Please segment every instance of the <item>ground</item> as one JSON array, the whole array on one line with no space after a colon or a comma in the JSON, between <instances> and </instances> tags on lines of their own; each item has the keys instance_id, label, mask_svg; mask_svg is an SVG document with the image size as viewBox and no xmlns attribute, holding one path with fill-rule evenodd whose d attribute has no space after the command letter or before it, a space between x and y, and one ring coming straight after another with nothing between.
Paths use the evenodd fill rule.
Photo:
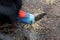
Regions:
<instances>
[{"instance_id":1,"label":"ground","mask_svg":"<svg viewBox=\"0 0 60 40\"><path fill-rule=\"evenodd\" d=\"M22 9L23 10L26 12L30 12L32 14L40 13L45 12L48 14L43 18L31 25L26 25L21 23L13 33L6 34L2 33L0 35L1 35L0 38L4 40L60 40L60 0L54 0L56 1L52 4L46 4L44 1L40 0L42 1L38 0L23 0L23 4ZM51 1L52 1L53 0L51 0ZM19 28L19 26L20 26L20 27ZM7 29L6 28L6 30L7 30Z\"/></svg>"}]
</instances>

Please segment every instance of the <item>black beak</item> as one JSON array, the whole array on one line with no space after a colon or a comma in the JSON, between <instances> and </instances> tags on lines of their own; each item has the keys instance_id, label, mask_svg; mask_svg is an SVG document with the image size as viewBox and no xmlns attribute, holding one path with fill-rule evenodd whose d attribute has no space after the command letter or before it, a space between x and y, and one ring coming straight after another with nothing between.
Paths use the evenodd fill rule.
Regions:
<instances>
[{"instance_id":1,"label":"black beak","mask_svg":"<svg viewBox=\"0 0 60 40\"><path fill-rule=\"evenodd\" d=\"M37 14L39 15L35 16L35 21L37 21L41 19L46 15L48 14L46 13L40 13L42 14Z\"/></svg>"}]
</instances>

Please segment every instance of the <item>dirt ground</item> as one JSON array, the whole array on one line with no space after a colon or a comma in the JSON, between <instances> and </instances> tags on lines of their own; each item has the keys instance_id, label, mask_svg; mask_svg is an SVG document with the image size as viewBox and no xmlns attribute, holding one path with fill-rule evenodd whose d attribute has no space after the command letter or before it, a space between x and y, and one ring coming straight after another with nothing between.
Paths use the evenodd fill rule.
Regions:
<instances>
[{"instance_id":1,"label":"dirt ground","mask_svg":"<svg viewBox=\"0 0 60 40\"><path fill-rule=\"evenodd\" d=\"M27 25L23 24L19 25L20 27L19 29L19 27L13 32L15 33L9 34L3 34L5 33L1 34L3 33L0 34L1 36L0 35L1 40L3 39L4 40L60 40L60 0L54 0L56 1L52 4L46 4L44 1L40 0L23 0L23 4L22 9L23 10L26 12L30 12L32 14L40 13L45 12L48 14L43 18L31 25ZM51 1L52 1L53 0L51 0ZM23 25L24 25L24 26L23 27Z\"/></svg>"},{"instance_id":2,"label":"dirt ground","mask_svg":"<svg viewBox=\"0 0 60 40\"><path fill-rule=\"evenodd\" d=\"M36 34L36 35L40 35L40 36L36 36L36 37L31 38L30 40L60 40L60 32L59 32L60 31L60 28L59 27L60 27L59 23L60 24L60 21L59 20L60 20L60 0L55 0L53 4L49 4L49 5L45 3L44 1L40 1L40 0L26 0L24 1L24 6L23 6L23 9L24 11L27 11L34 14L35 13L36 14L36 13L40 13L43 12L43 11L47 13L47 15L43 19L40 19L40 21L36 22L36 25L33 27L37 29L37 26L36 25L39 25L39 27L38 28L41 28L41 29L38 29L38 31L37 32L39 32L39 33ZM40 34L45 34L41 36ZM33 33L34 31L36 31L35 29L32 33ZM33 39L33 38L36 38L36 39ZM39 32L39 30L41 31ZM38 37L37 39L36 37ZM39 33L41 33L39 34ZM42 36L44 36L42 37ZM51 1L52 1L52 0Z\"/></svg>"}]
</instances>

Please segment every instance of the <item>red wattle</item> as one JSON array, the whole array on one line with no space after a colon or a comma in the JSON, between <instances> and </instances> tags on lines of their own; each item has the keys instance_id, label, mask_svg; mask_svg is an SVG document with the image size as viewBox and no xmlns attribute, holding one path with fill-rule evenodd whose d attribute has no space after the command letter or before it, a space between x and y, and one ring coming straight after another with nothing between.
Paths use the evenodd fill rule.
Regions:
<instances>
[{"instance_id":1,"label":"red wattle","mask_svg":"<svg viewBox=\"0 0 60 40\"><path fill-rule=\"evenodd\" d=\"M19 10L18 14L19 18L23 18L27 15L26 14L24 11L20 10Z\"/></svg>"}]
</instances>

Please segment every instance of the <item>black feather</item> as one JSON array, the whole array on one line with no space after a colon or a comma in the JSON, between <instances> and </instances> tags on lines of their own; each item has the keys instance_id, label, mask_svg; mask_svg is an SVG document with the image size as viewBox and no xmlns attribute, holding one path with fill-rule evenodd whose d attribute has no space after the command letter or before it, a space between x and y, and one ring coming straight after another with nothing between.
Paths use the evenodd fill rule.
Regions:
<instances>
[{"instance_id":1,"label":"black feather","mask_svg":"<svg viewBox=\"0 0 60 40\"><path fill-rule=\"evenodd\" d=\"M22 8L22 0L0 0L0 22L6 22L10 23L11 21L11 23L15 21L17 17L17 13L19 13L17 11ZM14 7L14 5L15 5L15 6ZM10 10L10 8L11 8L11 9Z\"/></svg>"}]
</instances>

